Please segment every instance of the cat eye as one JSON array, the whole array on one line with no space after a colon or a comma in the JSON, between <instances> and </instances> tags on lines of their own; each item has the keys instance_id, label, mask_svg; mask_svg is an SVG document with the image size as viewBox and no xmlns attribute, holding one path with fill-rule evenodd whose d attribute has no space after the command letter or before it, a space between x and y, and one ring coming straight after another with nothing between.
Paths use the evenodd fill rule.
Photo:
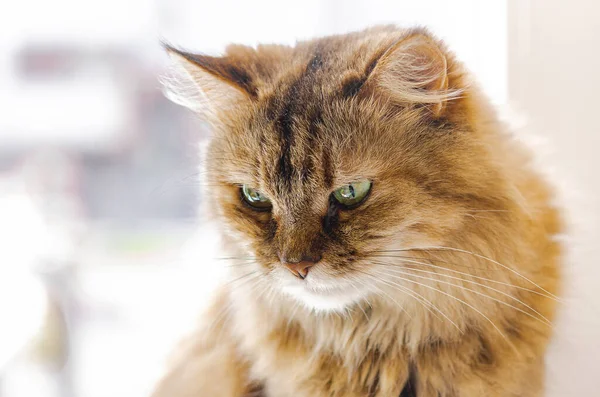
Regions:
<instances>
[{"instance_id":1,"label":"cat eye","mask_svg":"<svg viewBox=\"0 0 600 397\"><path fill-rule=\"evenodd\" d=\"M269 210L272 206L270 199L261 193L257 190L246 185L242 185L241 189L242 197L247 204L254 208L258 210Z\"/></svg>"},{"instance_id":2,"label":"cat eye","mask_svg":"<svg viewBox=\"0 0 600 397\"><path fill-rule=\"evenodd\" d=\"M346 207L352 208L358 205L364 201L368 195L371 189L372 182L368 180L361 180L363 181L354 182L343 186L339 188L333 192L333 196L337 202Z\"/></svg>"}]
</instances>

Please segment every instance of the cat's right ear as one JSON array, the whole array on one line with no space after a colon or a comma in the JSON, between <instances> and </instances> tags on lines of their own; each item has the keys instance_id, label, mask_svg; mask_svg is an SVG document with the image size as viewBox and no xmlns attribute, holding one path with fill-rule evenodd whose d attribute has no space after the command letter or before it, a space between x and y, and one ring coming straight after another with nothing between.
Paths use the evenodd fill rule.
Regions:
<instances>
[{"instance_id":1,"label":"cat's right ear","mask_svg":"<svg viewBox=\"0 0 600 397\"><path fill-rule=\"evenodd\" d=\"M430 109L432 115L437 118L443 116L448 101L459 98L464 88L457 86L459 79L457 72L449 70L448 53L433 36L423 29L415 29L407 34L383 52L378 54L373 61L369 63L367 85L375 86L381 92L387 93L391 99L401 103L415 103L425 105Z\"/></svg>"},{"instance_id":2,"label":"cat's right ear","mask_svg":"<svg viewBox=\"0 0 600 397\"><path fill-rule=\"evenodd\" d=\"M163 44L172 61L171 70L163 79L167 97L176 103L180 104L202 114L210 123L217 120L220 113L246 106L257 96L257 91L249 74L230 57L215 57L199 54L195 54L180 50L167 44Z\"/></svg>"}]
</instances>

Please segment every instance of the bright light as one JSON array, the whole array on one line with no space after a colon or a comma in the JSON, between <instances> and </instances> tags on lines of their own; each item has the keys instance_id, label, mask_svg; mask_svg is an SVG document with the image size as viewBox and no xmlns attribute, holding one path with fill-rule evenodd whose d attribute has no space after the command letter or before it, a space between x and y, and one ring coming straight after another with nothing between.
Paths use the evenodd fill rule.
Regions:
<instances>
[{"instance_id":1,"label":"bright light","mask_svg":"<svg viewBox=\"0 0 600 397\"><path fill-rule=\"evenodd\" d=\"M47 308L47 296L41 283L33 274L31 270L40 251L47 242L47 232L42 217L31 200L25 195L13 194L0 197L0 241L5 242L0 250L0 317L2 321L2 336L0 340L0 369L21 349L26 345L41 327Z\"/></svg>"}]
</instances>

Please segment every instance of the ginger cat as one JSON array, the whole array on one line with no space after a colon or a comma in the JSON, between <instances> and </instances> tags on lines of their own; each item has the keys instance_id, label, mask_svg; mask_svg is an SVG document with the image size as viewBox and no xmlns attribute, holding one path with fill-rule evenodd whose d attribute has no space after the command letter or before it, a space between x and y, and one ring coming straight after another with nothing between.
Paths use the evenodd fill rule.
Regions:
<instances>
[{"instance_id":1,"label":"ginger cat","mask_svg":"<svg viewBox=\"0 0 600 397\"><path fill-rule=\"evenodd\" d=\"M551 205L552 189L530 166L530 155L503 126L466 70L439 40L423 29L406 30L388 26L298 43L295 47L262 44L255 49L232 44L221 58L195 54L166 46L182 73L170 81L170 96L201 114L215 130L207 153L208 209L221 226L232 280L221 287L197 332L184 343L173 367L158 386L154 397L228 396L303 397L413 396L422 397L533 397L543 395L544 357L551 333L560 282L561 248L554 237L562 231L559 211Z\"/></svg>"}]
</instances>

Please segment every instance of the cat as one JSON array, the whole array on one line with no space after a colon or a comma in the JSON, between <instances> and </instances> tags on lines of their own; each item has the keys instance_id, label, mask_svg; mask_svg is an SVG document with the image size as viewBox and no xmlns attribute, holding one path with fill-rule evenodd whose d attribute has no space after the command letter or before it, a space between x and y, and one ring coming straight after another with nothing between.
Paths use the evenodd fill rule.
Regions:
<instances>
[{"instance_id":1,"label":"cat","mask_svg":"<svg viewBox=\"0 0 600 397\"><path fill-rule=\"evenodd\" d=\"M206 154L207 210L220 225L230 279L217 290L198 330L183 342L172 366L155 390L154 397L212 396L319 397L363 396L474 397L542 396L544 392L544 359L560 294L562 248L556 237L564 230L560 210L553 205L553 188L531 167L531 154L513 138L467 71L443 43L424 28L406 29L381 25L363 31L300 42L293 47L279 45L229 46L222 58L196 54L165 45L180 73L167 80L170 97L199 113L211 126L214 133Z\"/></svg>"}]
</instances>

